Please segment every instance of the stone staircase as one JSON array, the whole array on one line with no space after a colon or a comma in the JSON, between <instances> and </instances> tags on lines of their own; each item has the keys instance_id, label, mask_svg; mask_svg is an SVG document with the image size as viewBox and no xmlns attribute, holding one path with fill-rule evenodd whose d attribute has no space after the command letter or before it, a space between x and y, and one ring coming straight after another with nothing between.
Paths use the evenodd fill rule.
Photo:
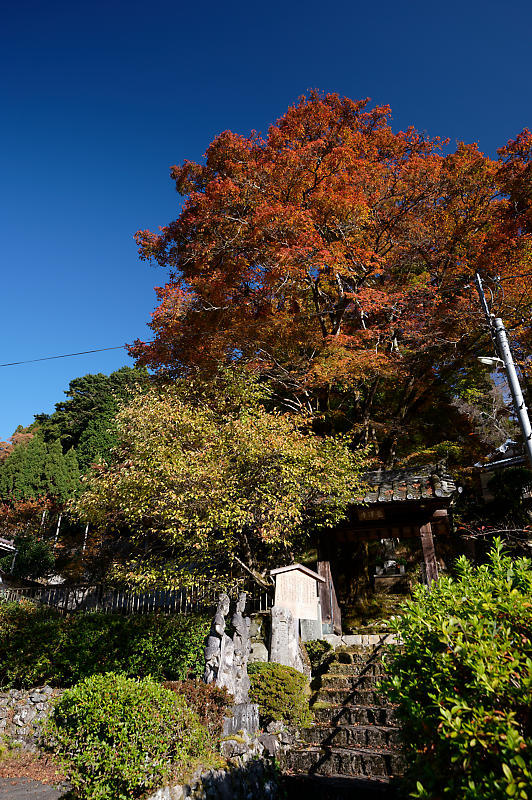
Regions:
<instances>
[{"instance_id":1,"label":"stone staircase","mask_svg":"<svg viewBox=\"0 0 532 800\"><path fill-rule=\"evenodd\" d=\"M382 646L371 647L349 646L337 650L330 661L326 672L315 680L316 690L312 704L316 724L301 732L301 743L288 754L286 762L288 798L303 797L307 800L335 800L339 798L356 797L360 800L399 797L393 779L402 773L403 761L400 749L399 732L393 709L378 689L378 684L384 675L382 660Z\"/></svg>"}]
</instances>

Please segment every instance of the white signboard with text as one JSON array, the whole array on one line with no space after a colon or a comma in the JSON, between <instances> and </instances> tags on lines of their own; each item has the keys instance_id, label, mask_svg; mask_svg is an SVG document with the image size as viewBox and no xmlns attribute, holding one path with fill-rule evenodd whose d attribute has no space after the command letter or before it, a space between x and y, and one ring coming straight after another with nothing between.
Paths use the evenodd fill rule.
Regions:
<instances>
[{"instance_id":1,"label":"white signboard with text","mask_svg":"<svg viewBox=\"0 0 532 800\"><path fill-rule=\"evenodd\" d=\"M319 612L318 583L325 582L323 578L311 570L297 563L288 567L272 570L271 574L275 579L275 606L289 609L296 618L300 619L317 620L321 618Z\"/></svg>"}]
</instances>

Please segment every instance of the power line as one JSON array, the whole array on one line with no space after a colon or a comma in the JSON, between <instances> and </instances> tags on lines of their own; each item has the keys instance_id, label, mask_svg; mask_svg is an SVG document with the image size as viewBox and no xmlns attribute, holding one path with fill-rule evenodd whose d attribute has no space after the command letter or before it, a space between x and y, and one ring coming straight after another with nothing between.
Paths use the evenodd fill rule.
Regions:
<instances>
[{"instance_id":1,"label":"power line","mask_svg":"<svg viewBox=\"0 0 532 800\"><path fill-rule=\"evenodd\" d=\"M4 367L38 362L75 356L118 349L125 349L127 345L122 345L120 346L108 347L104 348L94 349L72 353L51 356L32 359L14 362L11 362L0 364L0 367Z\"/></svg>"}]
</instances>

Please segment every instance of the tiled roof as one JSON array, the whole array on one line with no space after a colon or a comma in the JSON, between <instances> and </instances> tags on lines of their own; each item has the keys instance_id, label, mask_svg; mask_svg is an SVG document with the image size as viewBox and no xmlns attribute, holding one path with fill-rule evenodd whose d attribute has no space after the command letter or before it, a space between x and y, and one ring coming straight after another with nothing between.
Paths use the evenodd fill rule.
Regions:
<instances>
[{"instance_id":1,"label":"tiled roof","mask_svg":"<svg viewBox=\"0 0 532 800\"><path fill-rule=\"evenodd\" d=\"M428 499L442 498L449 499L456 491L456 485L452 477L443 465L427 465L422 467L384 471L377 471L366 473L362 476L369 487L363 500L367 503L395 502Z\"/></svg>"},{"instance_id":2,"label":"tiled roof","mask_svg":"<svg viewBox=\"0 0 532 800\"><path fill-rule=\"evenodd\" d=\"M522 445L511 439L507 439L503 444L481 461L477 462L474 466L482 470L491 471L508 467L527 465L527 461L524 450Z\"/></svg>"}]
</instances>

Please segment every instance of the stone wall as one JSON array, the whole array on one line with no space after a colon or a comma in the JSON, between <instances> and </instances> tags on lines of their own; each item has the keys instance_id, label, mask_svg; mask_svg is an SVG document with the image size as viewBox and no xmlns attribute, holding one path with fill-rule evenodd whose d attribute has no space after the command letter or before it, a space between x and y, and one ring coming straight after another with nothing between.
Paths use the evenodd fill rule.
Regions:
<instances>
[{"instance_id":1,"label":"stone wall","mask_svg":"<svg viewBox=\"0 0 532 800\"><path fill-rule=\"evenodd\" d=\"M216 769L197 774L187 785L176 784L158 789L148 800L222 800L276 800L281 796L280 781L280 773L275 763L275 758L287 752L295 737L294 732L288 730L280 723L271 723L266 732L252 736L245 733L222 741L221 751L228 759L228 767L221 769Z\"/></svg>"},{"instance_id":2,"label":"stone wall","mask_svg":"<svg viewBox=\"0 0 532 800\"><path fill-rule=\"evenodd\" d=\"M59 689L53 689L48 686L44 686L27 690L10 690L0 693L0 736L12 744L16 744L27 750L36 750L41 728L44 721L50 713L53 703L63 690Z\"/></svg>"},{"instance_id":3,"label":"stone wall","mask_svg":"<svg viewBox=\"0 0 532 800\"><path fill-rule=\"evenodd\" d=\"M197 773L189 784L163 787L154 793L149 800L245 800L277 800L280 796L279 772L274 761L286 754L298 737L297 731L286 727L282 722L271 722L265 731L252 735L242 731L237 735L225 737L221 743L221 752L229 764L226 768ZM45 686L26 690L9 690L0 693L0 737L29 751L37 751L42 725L49 715L53 704L64 690Z\"/></svg>"}]
</instances>

